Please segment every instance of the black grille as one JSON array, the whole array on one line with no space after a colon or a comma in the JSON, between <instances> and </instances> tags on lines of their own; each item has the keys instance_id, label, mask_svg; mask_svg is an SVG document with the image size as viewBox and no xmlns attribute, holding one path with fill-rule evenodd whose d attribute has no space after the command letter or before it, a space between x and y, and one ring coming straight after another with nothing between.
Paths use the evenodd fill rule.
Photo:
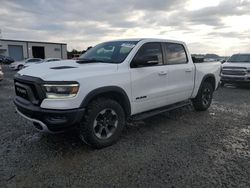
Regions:
<instances>
[{"instance_id":1,"label":"black grille","mask_svg":"<svg viewBox=\"0 0 250 188\"><path fill-rule=\"evenodd\" d=\"M226 66L222 68L225 69L241 69L245 70L247 68L245 67L229 67Z\"/></svg>"},{"instance_id":2,"label":"black grille","mask_svg":"<svg viewBox=\"0 0 250 188\"><path fill-rule=\"evenodd\" d=\"M17 77L14 79L15 87L15 91L17 96L29 101L35 105L40 105L45 95L41 86L40 80L37 78L25 76L20 76L22 77Z\"/></svg>"},{"instance_id":3,"label":"black grille","mask_svg":"<svg viewBox=\"0 0 250 188\"><path fill-rule=\"evenodd\" d=\"M222 77L222 80L233 81L244 81L245 79L246 78L234 77Z\"/></svg>"},{"instance_id":4,"label":"black grille","mask_svg":"<svg viewBox=\"0 0 250 188\"><path fill-rule=\"evenodd\" d=\"M15 87L16 95L21 97L27 100L29 100L28 92L27 92L26 88L20 86L16 84Z\"/></svg>"},{"instance_id":5,"label":"black grille","mask_svg":"<svg viewBox=\"0 0 250 188\"><path fill-rule=\"evenodd\" d=\"M243 71L239 70L224 70L223 69L222 74L227 75L239 75L243 76L246 75L246 71L242 70Z\"/></svg>"}]
</instances>

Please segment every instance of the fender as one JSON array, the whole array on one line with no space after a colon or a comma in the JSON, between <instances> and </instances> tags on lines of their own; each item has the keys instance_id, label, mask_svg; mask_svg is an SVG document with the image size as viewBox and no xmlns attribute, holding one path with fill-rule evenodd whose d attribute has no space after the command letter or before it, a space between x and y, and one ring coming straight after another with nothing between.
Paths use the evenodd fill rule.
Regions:
<instances>
[{"instance_id":1,"label":"fender","mask_svg":"<svg viewBox=\"0 0 250 188\"><path fill-rule=\"evenodd\" d=\"M106 87L101 87L93 90L86 95L81 104L81 108L82 107L86 108L90 101L99 95L107 93L113 93L117 94L121 97L120 99L122 103L121 105L125 108L126 109L124 109L127 115L131 115L131 108L130 101L128 97L126 92L121 88L117 86L104 86Z\"/></svg>"},{"instance_id":2,"label":"fender","mask_svg":"<svg viewBox=\"0 0 250 188\"><path fill-rule=\"evenodd\" d=\"M201 82L198 92L199 92L203 84L207 78L213 78L214 79L213 88L215 91L216 87L215 89L216 85L216 79L214 75L212 74L208 74L204 76Z\"/></svg>"}]
</instances>

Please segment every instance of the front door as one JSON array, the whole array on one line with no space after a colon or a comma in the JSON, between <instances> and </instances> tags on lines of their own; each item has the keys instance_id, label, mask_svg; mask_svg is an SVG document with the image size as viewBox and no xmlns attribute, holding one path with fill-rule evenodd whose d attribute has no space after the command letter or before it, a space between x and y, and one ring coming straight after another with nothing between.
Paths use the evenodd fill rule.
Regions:
<instances>
[{"instance_id":1,"label":"front door","mask_svg":"<svg viewBox=\"0 0 250 188\"><path fill-rule=\"evenodd\" d=\"M159 107L163 106L166 102L167 80L167 66L164 66L163 61L162 44L158 42L150 42L143 45L139 50L134 58L131 63L131 74L132 96L132 100L134 108L133 107L132 113L134 114L138 113ZM148 63L142 64L138 64L134 63L136 59L141 59L147 61L148 58Z\"/></svg>"}]
</instances>

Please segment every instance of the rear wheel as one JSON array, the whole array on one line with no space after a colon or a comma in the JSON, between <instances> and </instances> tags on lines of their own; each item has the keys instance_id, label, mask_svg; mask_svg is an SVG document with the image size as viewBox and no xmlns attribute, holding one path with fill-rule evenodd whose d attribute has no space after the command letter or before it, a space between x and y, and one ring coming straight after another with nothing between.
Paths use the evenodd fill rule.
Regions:
<instances>
[{"instance_id":1,"label":"rear wheel","mask_svg":"<svg viewBox=\"0 0 250 188\"><path fill-rule=\"evenodd\" d=\"M195 109L195 110L199 111L203 111L207 110L210 106L212 101L213 96L213 92L214 90L211 83L207 82L204 82L195 99L192 100L193 105Z\"/></svg>"},{"instance_id":2,"label":"rear wheel","mask_svg":"<svg viewBox=\"0 0 250 188\"><path fill-rule=\"evenodd\" d=\"M125 124L125 115L123 110L120 104L112 99L107 99L101 98L94 101L88 106L86 114L82 121L80 125L80 138L86 143L91 146L95 148L101 148L109 146L115 143L119 138L122 132L123 128Z\"/></svg>"}]
</instances>

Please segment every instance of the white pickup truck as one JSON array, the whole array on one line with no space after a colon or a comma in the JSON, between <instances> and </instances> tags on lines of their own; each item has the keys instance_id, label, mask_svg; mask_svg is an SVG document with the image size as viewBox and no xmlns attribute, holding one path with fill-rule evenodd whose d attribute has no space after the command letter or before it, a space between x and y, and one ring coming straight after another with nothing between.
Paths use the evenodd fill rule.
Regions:
<instances>
[{"instance_id":1,"label":"white pickup truck","mask_svg":"<svg viewBox=\"0 0 250 188\"><path fill-rule=\"evenodd\" d=\"M16 95L14 102L18 113L25 118L33 122L34 126L41 131L54 132L62 131L68 128L77 127L79 131L80 138L86 143L96 148L100 148L108 146L116 142L121 134L127 119L141 119L147 117L192 103L196 110L204 110L208 109L211 103L214 90L217 89L220 78L221 64L216 62L194 64L185 43L177 41L156 39L130 39L105 42L94 47L81 56L79 60L72 60L42 64L29 67L18 72L14 79Z\"/></svg>"},{"instance_id":2,"label":"white pickup truck","mask_svg":"<svg viewBox=\"0 0 250 188\"><path fill-rule=\"evenodd\" d=\"M250 81L250 54L233 54L222 66L221 80L221 84L222 86L226 83L248 83L249 85Z\"/></svg>"}]
</instances>

